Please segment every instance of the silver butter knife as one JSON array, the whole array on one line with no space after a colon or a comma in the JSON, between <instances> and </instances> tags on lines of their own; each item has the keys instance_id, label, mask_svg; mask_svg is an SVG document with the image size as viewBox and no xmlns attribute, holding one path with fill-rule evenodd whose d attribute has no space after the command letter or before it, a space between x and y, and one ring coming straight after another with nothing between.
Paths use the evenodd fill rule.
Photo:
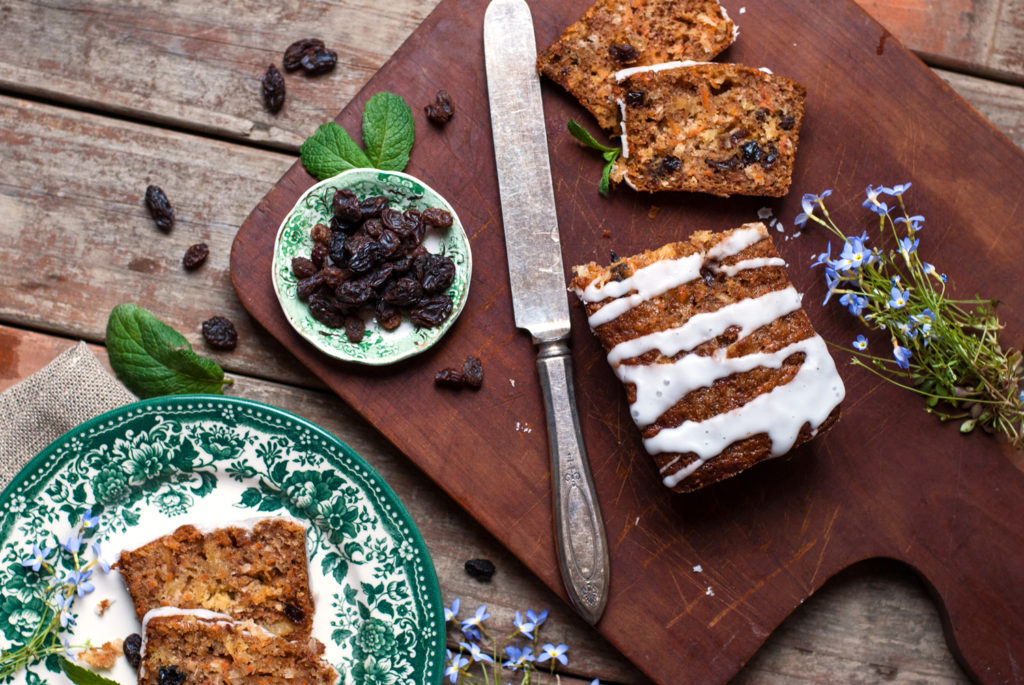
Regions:
<instances>
[{"instance_id":1,"label":"silver butter knife","mask_svg":"<svg viewBox=\"0 0 1024 685\"><path fill-rule=\"evenodd\" d=\"M531 14L525 0L491 0L484 19L484 43L491 119L516 326L529 331L538 350L538 367L546 409L551 458L556 546L563 579L570 599L583 618L593 625L599 620L607 603L610 571L606 535L586 455L576 407L569 346L570 321L539 81L535 65L537 55Z\"/></svg>"}]
</instances>

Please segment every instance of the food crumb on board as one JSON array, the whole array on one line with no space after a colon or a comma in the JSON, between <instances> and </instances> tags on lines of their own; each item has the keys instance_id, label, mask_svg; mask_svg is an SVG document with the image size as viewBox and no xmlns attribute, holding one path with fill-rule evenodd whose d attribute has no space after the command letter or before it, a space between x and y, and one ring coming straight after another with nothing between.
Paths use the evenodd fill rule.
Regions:
<instances>
[{"instance_id":1,"label":"food crumb on board","mask_svg":"<svg viewBox=\"0 0 1024 685\"><path fill-rule=\"evenodd\" d=\"M95 668L102 669L111 669L115 664L119 655L122 654L123 640L119 638L98 647L94 647L86 650L78 655L78 659Z\"/></svg>"},{"instance_id":2,"label":"food crumb on board","mask_svg":"<svg viewBox=\"0 0 1024 685\"><path fill-rule=\"evenodd\" d=\"M713 587L708 586L706 590L706 596L711 596L711 597L715 596L715 594L712 588Z\"/></svg>"},{"instance_id":3,"label":"food crumb on board","mask_svg":"<svg viewBox=\"0 0 1024 685\"><path fill-rule=\"evenodd\" d=\"M744 6L745 7L741 7L738 12L741 16L742 15L746 13L746 7Z\"/></svg>"},{"instance_id":4,"label":"food crumb on board","mask_svg":"<svg viewBox=\"0 0 1024 685\"><path fill-rule=\"evenodd\" d=\"M648 213L648 219L655 219L660 210L660 206L652 205Z\"/></svg>"},{"instance_id":5,"label":"food crumb on board","mask_svg":"<svg viewBox=\"0 0 1024 685\"><path fill-rule=\"evenodd\" d=\"M523 422L517 421L514 429L518 432L527 433L532 433L532 428L527 422Z\"/></svg>"},{"instance_id":6,"label":"food crumb on board","mask_svg":"<svg viewBox=\"0 0 1024 685\"><path fill-rule=\"evenodd\" d=\"M97 604L94 610L97 615L102 617L110 607L114 601L108 598L104 598Z\"/></svg>"},{"instance_id":7,"label":"food crumb on board","mask_svg":"<svg viewBox=\"0 0 1024 685\"><path fill-rule=\"evenodd\" d=\"M693 572L697 573L701 573L703 570L702 566L698 564L698 565L693 566Z\"/></svg>"},{"instance_id":8,"label":"food crumb on board","mask_svg":"<svg viewBox=\"0 0 1024 685\"><path fill-rule=\"evenodd\" d=\"M634 526L638 525L640 518L639 516L635 518Z\"/></svg>"},{"instance_id":9,"label":"food crumb on board","mask_svg":"<svg viewBox=\"0 0 1024 685\"><path fill-rule=\"evenodd\" d=\"M612 237L612 231L608 229L604 229L602 232L602 238L609 239Z\"/></svg>"},{"instance_id":10,"label":"food crumb on board","mask_svg":"<svg viewBox=\"0 0 1024 685\"><path fill-rule=\"evenodd\" d=\"M514 388L516 384L514 379L510 378L508 379L511 386L512 387Z\"/></svg>"}]
</instances>

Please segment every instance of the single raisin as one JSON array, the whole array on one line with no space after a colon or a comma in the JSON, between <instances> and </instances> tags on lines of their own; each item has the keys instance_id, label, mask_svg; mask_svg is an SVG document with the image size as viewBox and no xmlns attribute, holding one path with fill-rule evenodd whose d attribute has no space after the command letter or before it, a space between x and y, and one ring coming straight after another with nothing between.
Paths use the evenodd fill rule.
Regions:
<instances>
[{"instance_id":1,"label":"single raisin","mask_svg":"<svg viewBox=\"0 0 1024 685\"><path fill-rule=\"evenodd\" d=\"M609 54L614 61L620 64L631 64L636 62L639 58L639 51L633 46L629 44L614 43L609 46Z\"/></svg>"},{"instance_id":2,"label":"single raisin","mask_svg":"<svg viewBox=\"0 0 1024 685\"><path fill-rule=\"evenodd\" d=\"M314 75L325 73L332 70L336 66L337 60L337 52L326 48L304 54L299 62L301 66L307 74Z\"/></svg>"},{"instance_id":3,"label":"single raisin","mask_svg":"<svg viewBox=\"0 0 1024 685\"><path fill-rule=\"evenodd\" d=\"M365 323L361 316L350 316L345 319L345 331L347 339L350 343L357 344L362 341L365 333Z\"/></svg>"},{"instance_id":4,"label":"single raisin","mask_svg":"<svg viewBox=\"0 0 1024 685\"><path fill-rule=\"evenodd\" d=\"M390 204L388 198L381 196L369 196L359 203L361 214L361 219L364 220L380 216L383 209Z\"/></svg>"},{"instance_id":5,"label":"single raisin","mask_svg":"<svg viewBox=\"0 0 1024 685\"><path fill-rule=\"evenodd\" d=\"M335 265L342 266L346 265L347 257L346 246L351 237L339 232L334 234L328 244L328 254Z\"/></svg>"},{"instance_id":6,"label":"single raisin","mask_svg":"<svg viewBox=\"0 0 1024 685\"><path fill-rule=\"evenodd\" d=\"M286 603L284 607L283 612L288 619L297 624L301 624L305 620L306 614L301 608L291 603Z\"/></svg>"},{"instance_id":7,"label":"single raisin","mask_svg":"<svg viewBox=\"0 0 1024 685\"><path fill-rule=\"evenodd\" d=\"M781 116L778 125L780 129L785 130L790 130L794 128L796 122L795 117L791 114L786 113Z\"/></svg>"},{"instance_id":8,"label":"single raisin","mask_svg":"<svg viewBox=\"0 0 1024 685\"><path fill-rule=\"evenodd\" d=\"M209 254L209 247L204 243L198 243L189 247L186 251L183 257L183 267L187 270L194 270L204 263Z\"/></svg>"},{"instance_id":9,"label":"single raisin","mask_svg":"<svg viewBox=\"0 0 1024 685\"><path fill-rule=\"evenodd\" d=\"M309 52L313 52L326 49L324 42L319 39L304 39L295 42L288 46L284 54L283 61L283 65L286 71L292 71L300 69L302 57Z\"/></svg>"},{"instance_id":10,"label":"single raisin","mask_svg":"<svg viewBox=\"0 0 1024 685\"><path fill-rule=\"evenodd\" d=\"M706 264L701 266L699 272L706 286L711 287L715 282L715 271L708 265Z\"/></svg>"},{"instance_id":11,"label":"single raisin","mask_svg":"<svg viewBox=\"0 0 1024 685\"><path fill-rule=\"evenodd\" d=\"M182 685L186 680L186 675L177 666L171 665L160 667L158 673L158 685Z\"/></svg>"},{"instance_id":12,"label":"single raisin","mask_svg":"<svg viewBox=\"0 0 1024 685\"><path fill-rule=\"evenodd\" d=\"M749 137L749 132L745 130L741 129L734 131L730 134L729 139L732 145L737 145L743 140Z\"/></svg>"},{"instance_id":13,"label":"single raisin","mask_svg":"<svg viewBox=\"0 0 1024 685\"><path fill-rule=\"evenodd\" d=\"M125 657L129 663L134 669L138 670L141 660L141 654L142 636L137 633L133 633L124 640L122 649Z\"/></svg>"},{"instance_id":14,"label":"single raisin","mask_svg":"<svg viewBox=\"0 0 1024 685\"><path fill-rule=\"evenodd\" d=\"M282 108L284 103L286 91L284 78L281 73L275 65L271 64L267 68L266 72L261 79L263 100L268 111L273 114L277 114Z\"/></svg>"},{"instance_id":15,"label":"single raisin","mask_svg":"<svg viewBox=\"0 0 1024 685\"><path fill-rule=\"evenodd\" d=\"M447 296L440 295L422 299L410 312L410 318L415 325L422 327L435 327L444 322L452 312L453 308L452 302Z\"/></svg>"},{"instance_id":16,"label":"single raisin","mask_svg":"<svg viewBox=\"0 0 1024 685\"><path fill-rule=\"evenodd\" d=\"M455 388L460 388L467 384L463 372L449 367L441 370L436 373L434 379L435 385L444 386Z\"/></svg>"},{"instance_id":17,"label":"single raisin","mask_svg":"<svg viewBox=\"0 0 1024 685\"><path fill-rule=\"evenodd\" d=\"M737 169L741 166L739 158L735 156L721 160L707 159L705 160L709 167L722 171L732 171Z\"/></svg>"},{"instance_id":18,"label":"single raisin","mask_svg":"<svg viewBox=\"0 0 1024 685\"><path fill-rule=\"evenodd\" d=\"M390 207L385 207L380 214L380 222L382 222L382 228L385 227L394 231L397 231L403 234L405 233L405 222L403 213Z\"/></svg>"},{"instance_id":19,"label":"single raisin","mask_svg":"<svg viewBox=\"0 0 1024 685\"><path fill-rule=\"evenodd\" d=\"M465 570L471 577L479 581L486 582L490 581L494 574L496 569L494 564L490 560L484 559L471 559L465 562Z\"/></svg>"},{"instance_id":20,"label":"single raisin","mask_svg":"<svg viewBox=\"0 0 1024 685\"><path fill-rule=\"evenodd\" d=\"M424 290L420 282L413 278L406 276L391 282L385 287L383 294L384 301L390 304L400 307L407 307L415 305L423 298Z\"/></svg>"},{"instance_id":21,"label":"single raisin","mask_svg":"<svg viewBox=\"0 0 1024 685\"><path fill-rule=\"evenodd\" d=\"M393 273L400 274L408 271L412 266L413 259L406 255L402 255L392 259L389 263L393 268Z\"/></svg>"},{"instance_id":22,"label":"single raisin","mask_svg":"<svg viewBox=\"0 0 1024 685\"><path fill-rule=\"evenodd\" d=\"M316 293L309 298L309 305L310 313L314 319L330 328L341 328L344 324L344 316L329 298L323 296L322 293Z\"/></svg>"},{"instance_id":23,"label":"single raisin","mask_svg":"<svg viewBox=\"0 0 1024 685\"><path fill-rule=\"evenodd\" d=\"M299 281L297 285L297 295L299 299L304 301L309 299L312 295L320 290L324 285L324 281L323 276L318 273L310 277Z\"/></svg>"},{"instance_id":24,"label":"single raisin","mask_svg":"<svg viewBox=\"0 0 1024 685\"><path fill-rule=\"evenodd\" d=\"M378 241L382 248L384 257L389 258L399 253L402 247L402 240L396 232L385 228L378 237Z\"/></svg>"},{"instance_id":25,"label":"single raisin","mask_svg":"<svg viewBox=\"0 0 1024 685\"><path fill-rule=\"evenodd\" d=\"M309 278L316 274L318 270L310 259L299 257L294 257L291 262L292 272L298 280L304 280Z\"/></svg>"},{"instance_id":26,"label":"single raisin","mask_svg":"<svg viewBox=\"0 0 1024 685\"><path fill-rule=\"evenodd\" d=\"M755 113L755 117L756 121L763 123L766 119L770 111L764 108L759 108Z\"/></svg>"},{"instance_id":27,"label":"single raisin","mask_svg":"<svg viewBox=\"0 0 1024 685\"><path fill-rule=\"evenodd\" d=\"M482 362L478 357L470 355L465 358L463 369L463 374L467 385L472 388L477 389L481 387L483 382L483 369Z\"/></svg>"},{"instance_id":28,"label":"single raisin","mask_svg":"<svg viewBox=\"0 0 1024 685\"><path fill-rule=\"evenodd\" d=\"M741 146L742 158L742 162L744 166L759 162L762 156L762 150L759 144L755 141L751 141Z\"/></svg>"},{"instance_id":29,"label":"single raisin","mask_svg":"<svg viewBox=\"0 0 1024 685\"><path fill-rule=\"evenodd\" d=\"M447 256L429 253L415 259L413 266L417 276L426 292L433 293L444 291L450 286L454 279L456 269L453 261Z\"/></svg>"},{"instance_id":30,"label":"single raisin","mask_svg":"<svg viewBox=\"0 0 1024 685\"><path fill-rule=\"evenodd\" d=\"M363 218L358 199L352 191L347 189L338 189L335 194L332 201L332 210L335 217L348 224L354 224L360 222Z\"/></svg>"},{"instance_id":31,"label":"single raisin","mask_svg":"<svg viewBox=\"0 0 1024 685\"><path fill-rule=\"evenodd\" d=\"M315 243L311 252L310 258L317 269L322 269L326 264L329 253L328 245L323 243Z\"/></svg>"},{"instance_id":32,"label":"single raisin","mask_svg":"<svg viewBox=\"0 0 1024 685\"><path fill-rule=\"evenodd\" d=\"M351 277L351 272L346 269L330 266L326 266L319 272L326 287L332 289L336 289Z\"/></svg>"},{"instance_id":33,"label":"single raisin","mask_svg":"<svg viewBox=\"0 0 1024 685\"><path fill-rule=\"evenodd\" d=\"M322 223L317 223L311 230L311 238L314 242L321 243L329 243L330 239L332 236L332 230L326 225Z\"/></svg>"},{"instance_id":34,"label":"single raisin","mask_svg":"<svg viewBox=\"0 0 1024 685\"><path fill-rule=\"evenodd\" d=\"M373 238L379 238L381 234L385 229L385 225L381 218L371 218L362 224L362 230L368 235Z\"/></svg>"},{"instance_id":35,"label":"single raisin","mask_svg":"<svg viewBox=\"0 0 1024 685\"><path fill-rule=\"evenodd\" d=\"M224 317L220 316L215 316L202 323L202 334L209 346L218 350L233 350L237 346L238 338L236 330L231 321Z\"/></svg>"},{"instance_id":36,"label":"single raisin","mask_svg":"<svg viewBox=\"0 0 1024 685\"><path fill-rule=\"evenodd\" d=\"M336 288L335 293L336 298L342 302L348 304L357 305L365 303L373 294L373 288L366 282L362 280L351 280L341 284Z\"/></svg>"},{"instance_id":37,"label":"single raisin","mask_svg":"<svg viewBox=\"0 0 1024 685\"><path fill-rule=\"evenodd\" d=\"M625 100L626 104L631 107L639 107L644 105L646 98L646 94L644 91L632 90L627 92Z\"/></svg>"},{"instance_id":38,"label":"single raisin","mask_svg":"<svg viewBox=\"0 0 1024 685\"><path fill-rule=\"evenodd\" d=\"M773 168L779 157L779 152L777 146L773 143L769 143L765 149L763 157L761 161L762 166L767 170Z\"/></svg>"},{"instance_id":39,"label":"single raisin","mask_svg":"<svg viewBox=\"0 0 1024 685\"><path fill-rule=\"evenodd\" d=\"M454 105L449 94L444 90L439 90L437 93L433 102L424 107L425 114L432 123L443 126L454 116Z\"/></svg>"},{"instance_id":40,"label":"single raisin","mask_svg":"<svg viewBox=\"0 0 1024 685\"><path fill-rule=\"evenodd\" d=\"M383 249L379 243L375 241L370 240L361 245L353 252L351 257L348 262L348 266L353 272L362 274L371 270L383 261Z\"/></svg>"},{"instance_id":41,"label":"single raisin","mask_svg":"<svg viewBox=\"0 0 1024 685\"><path fill-rule=\"evenodd\" d=\"M678 158L674 156L667 156L661 161L660 168L660 173L665 174L672 174L680 170L682 166L682 161Z\"/></svg>"},{"instance_id":42,"label":"single raisin","mask_svg":"<svg viewBox=\"0 0 1024 685\"><path fill-rule=\"evenodd\" d=\"M383 300L379 300L376 305L375 310L376 319L383 329L388 330L393 330L401 324L402 320L402 316L397 307L389 304Z\"/></svg>"},{"instance_id":43,"label":"single raisin","mask_svg":"<svg viewBox=\"0 0 1024 685\"><path fill-rule=\"evenodd\" d=\"M150 213L158 228L165 232L169 232L173 226L175 218L175 213L166 196L162 189L155 185L149 185L146 190L145 197L145 201Z\"/></svg>"},{"instance_id":44,"label":"single raisin","mask_svg":"<svg viewBox=\"0 0 1024 685\"><path fill-rule=\"evenodd\" d=\"M390 263L384 263L375 270L364 276L363 279L370 287L376 289L383 285L393 273L395 267Z\"/></svg>"},{"instance_id":45,"label":"single raisin","mask_svg":"<svg viewBox=\"0 0 1024 685\"><path fill-rule=\"evenodd\" d=\"M422 221L431 226L437 228L447 228L451 226L453 222L453 218L451 213L444 209L435 207L432 207L425 210L421 213Z\"/></svg>"}]
</instances>

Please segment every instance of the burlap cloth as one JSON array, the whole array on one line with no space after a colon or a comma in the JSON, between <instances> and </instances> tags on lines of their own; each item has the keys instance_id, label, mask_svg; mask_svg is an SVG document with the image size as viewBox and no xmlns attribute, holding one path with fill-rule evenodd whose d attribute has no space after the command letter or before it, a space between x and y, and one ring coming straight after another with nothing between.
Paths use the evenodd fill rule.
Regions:
<instances>
[{"instance_id":1,"label":"burlap cloth","mask_svg":"<svg viewBox=\"0 0 1024 685\"><path fill-rule=\"evenodd\" d=\"M84 343L80 342L57 357L46 367L0 395L0 489L4 488L28 461L54 440L81 423L108 410L130 403L138 399L108 373Z\"/></svg>"}]
</instances>

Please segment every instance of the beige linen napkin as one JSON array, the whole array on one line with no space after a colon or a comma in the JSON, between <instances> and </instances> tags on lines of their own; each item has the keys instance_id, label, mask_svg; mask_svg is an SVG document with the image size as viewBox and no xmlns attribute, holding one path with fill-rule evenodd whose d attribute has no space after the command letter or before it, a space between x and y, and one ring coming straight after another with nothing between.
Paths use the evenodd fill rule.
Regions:
<instances>
[{"instance_id":1,"label":"beige linen napkin","mask_svg":"<svg viewBox=\"0 0 1024 685\"><path fill-rule=\"evenodd\" d=\"M54 359L48 366L0 394L0 489L4 488L29 460L58 437L88 419L137 399L118 381L108 373L84 343L80 342Z\"/></svg>"}]
</instances>

